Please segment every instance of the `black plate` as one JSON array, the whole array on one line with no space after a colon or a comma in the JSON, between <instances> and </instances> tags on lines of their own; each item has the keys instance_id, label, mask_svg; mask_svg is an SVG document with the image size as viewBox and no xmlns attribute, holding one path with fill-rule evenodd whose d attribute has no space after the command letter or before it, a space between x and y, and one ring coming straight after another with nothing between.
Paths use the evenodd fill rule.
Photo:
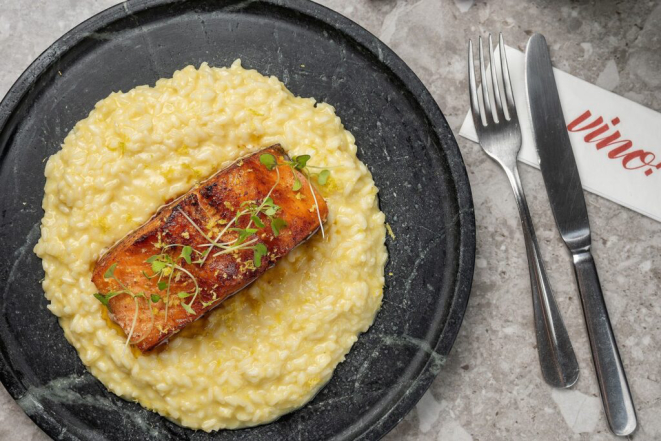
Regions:
<instances>
[{"instance_id":1,"label":"black plate","mask_svg":"<svg viewBox=\"0 0 661 441\"><path fill-rule=\"evenodd\" d=\"M36 423L54 438L69 440L168 440L172 439L269 440L378 439L395 426L423 394L436 376L458 333L471 286L475 249L475 224L470 189L462 158L448 124L427 90L407 66L379 40L349 20L321 6L302 0L252 1L190 1L157 0L132 2L108 9L73 29L50 47L19 78L0 105L0 307L0 376L7 389ZM383 305L370 331L361 336L328 385L308 405L274 423L249 429L208 434L182 428L109 392L87 372L47 306L39 281L44 277L40 260L31 252L40 234L45 158L58 151L67 132L110 92L150 84L189 64L226 66L239 57L245 66L280 78L293 93L333 104L347 129L355 135L359 158L369 167L380 190L380 204L397 237L387 240L389 259Z\"/></svg>"}]
</instances>

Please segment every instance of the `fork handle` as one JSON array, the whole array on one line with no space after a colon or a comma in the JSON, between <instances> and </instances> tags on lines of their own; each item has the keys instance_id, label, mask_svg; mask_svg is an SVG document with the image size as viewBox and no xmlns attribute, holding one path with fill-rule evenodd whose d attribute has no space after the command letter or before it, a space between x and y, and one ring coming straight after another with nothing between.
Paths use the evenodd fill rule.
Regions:
<instances>
[{"instance_id":1,"label":"fork handle","mask_svg":"<svg viewBox=\"0 0 661 441\"><path fill-rule=\"evenodd\" d=\"M528 260L532 292L535 327L538 353L543 377L548 384L557 388L569 388L577 381L579 374L579 366L565 326L555 301L542 259L535 233L533 224L522 187L516 163L513 167L505 169L513 189L520 216Z\"/></svg>"}]
</instances>

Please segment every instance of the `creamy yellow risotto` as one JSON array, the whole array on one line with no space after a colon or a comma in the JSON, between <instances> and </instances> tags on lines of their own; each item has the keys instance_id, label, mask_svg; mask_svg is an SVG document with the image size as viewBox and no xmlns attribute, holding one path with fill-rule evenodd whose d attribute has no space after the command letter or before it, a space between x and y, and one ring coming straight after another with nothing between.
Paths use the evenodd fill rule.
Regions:
<instances>
[{"instance_id":1,"label":"creamy yellow risotto","mask_svg":"<svg viewBox=\"0 0 661 441\"><path fill-rule=\"evenodd\" d=\"M114 93L96 104L95 109L68 134L60 151L47 161L41 238L34 251L42 258L46 275L43 285L52 312L58 316L66 336L91 372L114 393L137 402L187 427L208 431L267 423L305 404L329 379L360 334L369 328L381 303L386 258L384 216L377 205L377 190L367 168L357 158L354 137L344 129L332 106L293 96L276 77L267 78L253 70L245 70L238 60L229 68L187 67L156 83L155 87L140 86L126 93ZM328 184L320 189L330 207L325 240L319 234L293 251L255 283L182 332L160 350L143 355L124 348L126 336L108 320L102 304L92 295L96 290L90 278L96 261L112 244L149 219L158 207L190 189L193 185L239 157L280 142L291 155L311 154L309 165L328 167L332 172Z\"/></svg>"}]
</instances>

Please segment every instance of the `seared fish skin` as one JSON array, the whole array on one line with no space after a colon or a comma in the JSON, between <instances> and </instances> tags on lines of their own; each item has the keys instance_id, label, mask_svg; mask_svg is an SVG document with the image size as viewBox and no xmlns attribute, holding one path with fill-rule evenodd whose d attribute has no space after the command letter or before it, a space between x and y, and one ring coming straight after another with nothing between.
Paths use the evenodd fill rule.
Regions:
<instances>
[{"instance_id":1,"label":"seared fish skin","mask_svg":"<svg viewBox=\"0 0 661 441\"><path fill-rule=\"evenodd\" d=\"M252 282L295 247L317 231L328 216L328 208L322 196L301 172L284 163L290 160L280 145L274 145L233 163L158 210L154 216L111 248L96 264L92 279L99 292L98 296L108 296L107 304L110 316L129 337L129 342L144 352L153 348ZM276 212L257 211L256 220L249 215L236 217L242 208L259 206L269 195ZM161 270L153 265L154 255L160 255L159 261L167 260L177 265ZM276 158L277 164L270 169L259 160L265 154ZM241 232L231 228L255 231L241 241ZM193 250L189 259L181 258L183 247ZM226 248L210 246L217 238L222 233L221 241ZM267 251L260 259L255 256L256 248ZM201 253L211 249L206 256Z\"/></svg>"}]
</instances>

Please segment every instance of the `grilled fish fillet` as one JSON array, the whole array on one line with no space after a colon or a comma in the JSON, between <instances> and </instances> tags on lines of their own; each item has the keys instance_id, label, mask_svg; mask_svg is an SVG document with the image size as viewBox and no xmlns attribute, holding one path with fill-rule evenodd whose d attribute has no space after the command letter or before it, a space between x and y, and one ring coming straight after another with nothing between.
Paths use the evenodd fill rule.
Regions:
<instances>
[{"instance_id":1,"label":"grilled fish fillet","mask_svg":"<svg viewBox=\"0 0 661 441\"><path fill-rule=\"evenodd\" d=\"M92 279L99 292L95 295L108 307L110 318L120 326L128 337L128 341L144 352L153 348L252 282L295 247L315 233L327 218L328 208L323 198L300 171L285 163L290 160L280 145L274 145L242 159L225 168L162 208L148 221L116 244L97 262ZM276 158L277 165L259 162L266 153L266 159ZM243 211L251 212L237 217Z\"/></svg>"}]
</instances>

